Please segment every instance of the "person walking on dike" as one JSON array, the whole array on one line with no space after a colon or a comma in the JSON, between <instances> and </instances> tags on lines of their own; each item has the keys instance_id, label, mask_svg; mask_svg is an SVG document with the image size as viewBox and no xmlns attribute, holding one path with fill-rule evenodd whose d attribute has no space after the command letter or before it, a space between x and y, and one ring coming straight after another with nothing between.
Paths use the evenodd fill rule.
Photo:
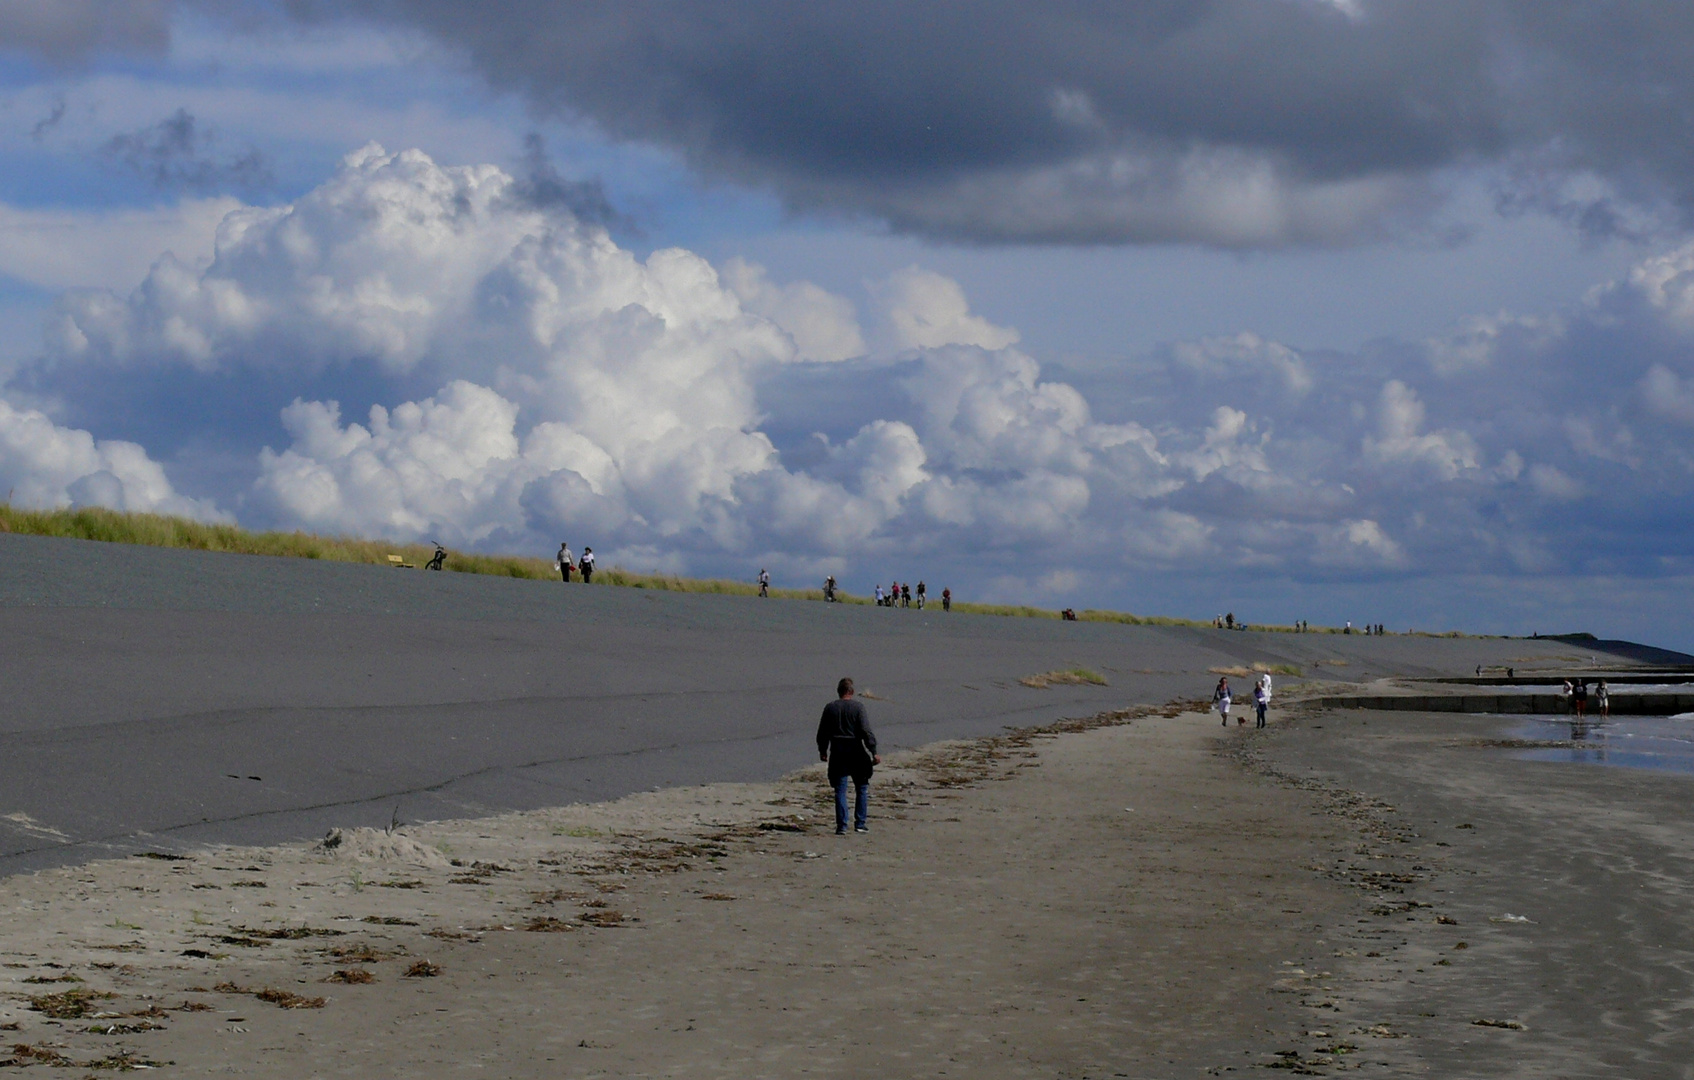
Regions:
<instances>
[{"instance_id":1,"label":"person walking on dike","mask_svg":"<svg viewBox=\"0 0 1694 1080\"><path fill-rule=\"evenodd\" d=\"M911 588L909 583L903 583L901 587L901 604L902 608L910 608L911 604Z\"/></svg>"},{"instance_id":2,"label":"person walking on dike","mask_svg":"<svg viewBox=\"0 0 1694 1080\"><path fill-rule=\"evenodd\" d=\"M1266 714L1270 697L1265 680L1261 679L1254 689L1254 699L1256 710L1256 728L1266 728Z\"/></svg>"},{"instance_id":3,"label":"person walking on dike","mask_svg":"<svg viewBox=\"0 0 1694 1080\"><path fill-rule=\"evenodd\" d=\"M560 572L564 583L569 583L571 574L574 567L574 557L568 546L568 543L562 541L556 559L556 565Z\"/></svg>"},{"instance_id":4,"label":"person walking on dike","mask_svg":"<svg viewBox=\"0 0 1694 1080\"><path fill-rule=\"evenodd\" d=\"M877 583L874 590L875 602L876 606L883 606L883 590L881 584Z\"/></svg>"},{"instance_id":5,"label":"person walking on dike","mask_svg":"<svg viewBox=\"0 0 1694 1080\"><path fill-rule=\"evenodd\" d=\"M850 677L843 677L837 684L837 699L824 707L816 735L820 758L828 764L828 779L835 793L836 835L846 834L848 824L847 786L850 779L855 790L853 828L856 833L868 833L868 788L874 767L882 762L877 750L877 741L862 703L856 699L854 683Z\"/></svg>"},{"instance_id":6,"label":"person walking on dike","mask_svg":"<svg viewBox=\"0 0 1694 1080\"><path fill-rule=\"evenodd\" d=\"M1609 690L1604 679L1598 681L1595 691L1596 704L1603 719L1609 717Z\"/></svg>"},{"instance_id":7,"label":"person walking on dike","mask_svg":"<svg viewBox=\"0 0 1694 1080\"><path fill-rule=\"evenodd\" d=\"M595 566L595 559L591 547L586 546L579 562L579 567L583 583L590 584Z\"/></svg>"},{"instance_id":8,"label":"person walking on dike","mask_svg":"<svg viewBox=\"0 0 1694 1080\"><path fill-rule=\"evenodd\" d=\"M942 595L943 612L950 612L952 598L950 588L944 587Z\"/></svg>"},{"instance_id":9,"label":"person walking on dike","mask_svg":"<svg viewBox=\"0 0 1694 1080\"><path fill-rule=\"evenodd\" d=\"M826 577L824 585L824 598L826 602L835 602L835 597L836 581L832 574Z\"/></svg>"},{"instance_id":10,"label":"person walking on dike","mask_svg":"<svg viewBox=\"0 0 1694 1080\"><path fill-rule=\"evenodd\" d=\"M770 582L770 576L765 568L761 568L758 575L759 597L768 597L768 590Z\"/></svg>"},{"instance_id":11,"label":"person walking on dike","mask_svg":"<svg viewBox=\"0 0 1694 1080\"><path fill-rule=\"evenodd\" d=\"M1218 684L1214 692L1213 702L1222 719L1222 726L1227 727L1231 702L1231 693L1226 677L1220 677Z\"/></svg>"},{"instance_id":12,"label":"person walking on dike","mask_svg":"<svg viewBox=\"0 0 1694 1080\"><path fill-rule=\"evenodd\" d=\"M919 610L923 609L925 605L926 593L926 586L924 581L920 580L916 588L916 603Z\"/></svg>"}]
</instances>

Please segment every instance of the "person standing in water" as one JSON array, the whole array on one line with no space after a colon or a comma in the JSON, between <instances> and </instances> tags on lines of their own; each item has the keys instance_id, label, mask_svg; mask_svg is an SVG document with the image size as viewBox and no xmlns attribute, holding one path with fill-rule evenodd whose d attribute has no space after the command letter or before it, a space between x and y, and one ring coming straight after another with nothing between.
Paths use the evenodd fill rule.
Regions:
<instances>
[{"instance_id":1,"label":"person standing in water","mask_svg":"<svg viewBox=\"0 0 1694 1080\"><path fill-rule=\"evenodd\" d=\"M824 707L816 735L820 758L828 764L827 776L835 794L836 835L846 834L848 824L847 786L850 779L855 790L853 826L856 833L868 833L868 787L874 767L882 762L877 752L877 741L862 703L856 699L853 679L844 676L837 684L838 698Z\"/></svg>"},{"instance_id":2,"label":"person standing in water","mask_svg":"<svg viewBox=\"0 0 1694 1080\"><path fill-rule=\"evenodd\" d=\"M1588 695L1588 688L1586 679L1578 679L1575 685L1572 701L1576 717L1580 722L1584 717Z\"/></svg>"},{"instance_id":3,"label":"person standing in water","mask_svg":"<svg viewBox=\"0 0 1694 1080\"><path fill-rule=\"evenodd\" d=\"M1596 704L1603 719L1609 717L1609 690L1604 679L1598 681L1595 691Z\"/></svg>"},{"instance_id":4,"label":"person standing in water","mask_svg":"<svg viewBox=\"0 0 1694 1080\"><path fill-rule=\"evenodd\" d=\"M1220 677L1219 681L1215 690L1213 699L1214 705L1222 718L1222 725L1227 727L1231 702L1231 693L1226 677Z\"/></svg>"}]
</instances>

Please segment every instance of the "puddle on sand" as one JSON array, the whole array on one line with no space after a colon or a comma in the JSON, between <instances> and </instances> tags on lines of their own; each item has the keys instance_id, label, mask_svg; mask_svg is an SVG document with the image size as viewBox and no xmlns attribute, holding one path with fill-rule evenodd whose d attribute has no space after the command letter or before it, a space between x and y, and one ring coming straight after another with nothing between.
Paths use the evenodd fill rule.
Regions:
<instances>
[{"instance_id":1,"label":"puddle on sand","mask_svg":"<svg viewBox=\"0 0 1694 1080\"><path fill-rule=\"evenodd\" d=\"M1534 717L1512 727L1508 737L1538 740L1567 740L1579 746L1518 751L1515 755L1528 760L1596 764L1694 774L1694 713L1667 717L1639 716L1615 716L1602 720L1591 717L1579 725L1566 716Z\"/></svg>"}]
</instances>

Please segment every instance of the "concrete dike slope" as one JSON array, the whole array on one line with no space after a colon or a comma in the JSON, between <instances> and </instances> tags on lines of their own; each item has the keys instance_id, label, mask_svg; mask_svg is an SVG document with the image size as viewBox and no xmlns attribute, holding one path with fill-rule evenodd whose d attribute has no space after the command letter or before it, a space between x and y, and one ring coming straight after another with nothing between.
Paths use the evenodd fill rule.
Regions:
<instances>
[{"instance_id":1,"label":"concrete dike slope","mask_svg":"<svg viewBox=\"0 0 1694 1080\"><path fill-rule=\"evenodd\" d=\"M578 585L0 534L0 793L0 875L144 849L186 849L201 843L272 843L321 837L328 829L465 818L619 798L629 793L715 782L769 782L814 761L817 714L840 676L851 674L865 691L879 735L891 749L968 738L1131 706L1209 699L1221 673L1244 695L1256 668L1298 672L1331 685L1470 676L1477 667L1576 667L1600 659L1620 669L1668 661L1558 640L1276 633L1015 618ZM1024 685L1025 677L1083 667L1105 683ZM1278 674L1279 705L1301 680Z\"/></svg>"}]
</instances>

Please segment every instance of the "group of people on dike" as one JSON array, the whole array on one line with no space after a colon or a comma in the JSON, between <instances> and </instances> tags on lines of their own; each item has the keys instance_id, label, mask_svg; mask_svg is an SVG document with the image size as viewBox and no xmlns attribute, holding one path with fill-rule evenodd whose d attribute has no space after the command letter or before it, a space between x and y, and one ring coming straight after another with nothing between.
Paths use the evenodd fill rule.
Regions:
<instances>
[{"instance_id":1,"label":"group of people on dike","mask_svg":"<svg viewBox=\"0 0 1694 1080\"><path fill-rule=\"evenodd\" d=\"M1237 620L1232 612L1215 616L1212 624L1215 629L1246 630L1250 627L1246 622ZM1349 619L1341 630L1342 634L1352 634L1356 632L1374 636L1383 636L1387 633L1383 624L1368 624L1357 632ZM1298 620L1292 625L1295 633L1309 633L1309 623L1305 620Z\"/></svg>"},{"instance_id":2,"label":"group of people on dike","mask_svg":"<svg viewBox=\"0 0 1694 1080\"><path fill-rule=\"evenodd\" d=\"M893 583L886 589L879 583L874 587L875 606L909 608L915 606L920 610L927 604L927 584L920 580L914 587L909 584ZM832 603L839 602L837 581L833 575L827 575L822 588L824 601ZM768 597L771 578L767 569L761 568L756 579L759 597ZM948 612L951 608L951 588L943 588L941 597L942 607Z\"/></svg>"},{"instance_id":3,"label":"group of people on dike","mask_svg":"<svg viewBox=\"0 0 1694 1080\"><path fill-rule=\"evenodd\" d=\"M925 606L927 595L927 586L921 579L914 589L909 583L892 583L886 593L880 583L874 587L876 606L911 608L915 596L917 608L921 609ZM950 609L950 590L944 589L944 608Z\"/></svg>"},{"instance_id":4,"label":"group of people on dike","mask_svg":"<svg viewBox=\"0 0 1694 1080\"><path fill-rule=\"evenodd\" d=\"M555 559L555 568L561 575L563 582L568 583L572 580L572 573L580 573L580 580L585 584L591 583L595 567L595 558L592 548L585 546L580 560L574 556L567 542L562 541Z\"/></svg>"},{"instance_id":5,"label":"group of people on dike","mask_svg":"<svg viewBox=\"0 0 1694 1080\"><path fill-rule=\"evenodd\" d=\"M1260 674L1254 686L1253 697L1256 714L1256 728L1266 727L1268 705L1272 697L1273 685L1271 675L1266 672ZM1228 727L1233 698L1233 693L1229 685L1227 677L1220 677L1213 696L1213 704L1221 717L1222 726ZM1238 726L1244 726L1247 718L1243 714L1238 717Z\"/></svg>"}]
</instances>

